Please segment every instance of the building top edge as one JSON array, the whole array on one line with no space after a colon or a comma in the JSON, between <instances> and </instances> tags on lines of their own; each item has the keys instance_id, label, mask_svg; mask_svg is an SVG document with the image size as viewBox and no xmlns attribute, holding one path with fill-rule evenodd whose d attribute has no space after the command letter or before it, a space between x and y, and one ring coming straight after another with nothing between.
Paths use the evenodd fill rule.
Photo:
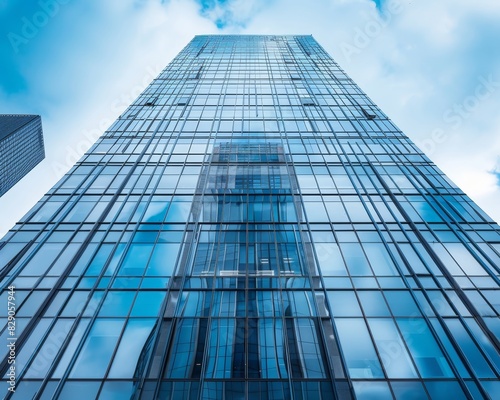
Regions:
<instances>
[{"instance_id":1,"label":"building top edge","mask_svg":"<svg viewBox=\"0 0 500 400\"><path fill-rule=\"evenodd\" d=\"M202 35L197 35L193 36L196 38L211 37L225 37L223 38L232 37L259 37L268 38L279 37L286 38L307 37L311 37L314 35L310 34L200 34Z\"/></svg>"},{"instance_id":2,"label":"building top edge","mask_svg":"<svg viewBox=\"0 0 500 400\"><path fill-rule=\"evenodd\" d=\"M41 116L34 114L0 114L0 140L2 140L13 134L28 124L37 119L41 121Z\"/></svg>"}]
</instances>

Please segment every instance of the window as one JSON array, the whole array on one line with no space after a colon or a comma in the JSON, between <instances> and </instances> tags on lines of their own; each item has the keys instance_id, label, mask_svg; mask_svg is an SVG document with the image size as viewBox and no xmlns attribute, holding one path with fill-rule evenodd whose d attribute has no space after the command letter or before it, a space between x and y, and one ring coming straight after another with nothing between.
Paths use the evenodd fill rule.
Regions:
<instances>
[{"instance_id":1,"label":"window","mask_svg":"<svg viewBox=\"0 0 500 400\"><path fill-rule=\"evenodd\" d=\"M124 324L124 320L120 319L97 319L92 327L70 373L70 378L103 378L114 350Z\"/></svg>"}]
</instances>

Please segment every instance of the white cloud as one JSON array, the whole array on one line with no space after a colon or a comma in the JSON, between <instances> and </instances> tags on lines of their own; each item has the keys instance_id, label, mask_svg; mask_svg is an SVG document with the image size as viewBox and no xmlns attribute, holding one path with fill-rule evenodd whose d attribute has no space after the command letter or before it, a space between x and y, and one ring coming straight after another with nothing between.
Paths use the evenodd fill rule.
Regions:
<instances>
[{"instance_id":1,"label":"white cloud","mask_svg":"<svg viewBox=\"0 0 500 400\"><path fill-rule=\"evenodd\" d=\"M219 1L207 2L209 6L202 7L202 14L214 22L218 26L227 28L230 30L237 30L244 26L254 18L260 11L269 7L273 0L264 1L262 0L228 0L227 2L221 3Z\"/></svg>"},{"instance_id":2,"label":"white cloud","mask_svg":"<svg viewBox=\"0 0 500 400\"><path fill-rule=\"evenodd\" d=\"M212 23L198 14L198 6L194 1L172 0L163 5L155 1L146 2L137 8L132 0L88 3L69 3L27 46L24 66L22 71L30 91L7 96L0 92L0 109L5 112L34 113L42 114L46 152L46 159L20 182L0 199L0 211L1 215L0 238L40 199L92 144L95 140L120 114L188 42L195 34L215 33L216 29ZM60 38L61 32L68 32L67 37ZM92 22L87 18L92 14ZM44 106L38 109L35 104Z\"/></svg>"}]
</instances>

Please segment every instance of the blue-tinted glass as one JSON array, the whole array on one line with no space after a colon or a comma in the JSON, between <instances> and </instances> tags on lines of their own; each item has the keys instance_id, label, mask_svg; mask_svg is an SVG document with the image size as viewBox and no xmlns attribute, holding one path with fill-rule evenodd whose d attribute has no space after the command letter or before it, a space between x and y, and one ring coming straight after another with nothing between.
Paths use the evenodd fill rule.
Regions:
<instances>
[{"instance_id":1,"label":"blue-tinted glass","mask_svg":"<svg viewBox=\"0 0 500 400\"><path fill-rule=\"evenodd\" d=\"M146 273L147 276L171 276L173 272L177 255L180 245L176 243L158 243L155 247L151 256Z\"/></svg>"},{"instance_id":2,"label":"blue-tinted glass","mask_svg":"<svg viewBox=\"0 0 500 400\"><path fill-rule=\"evenodd\" d=\"M70 378L103 378L123 327L124 321L119 319L97 319L93 325L77 358L70 374Z\"/></svg>"},{"instance_id":3,"label":"blue-tinted glass","mask_svg":"<svg viewBox=\"0 0 500 400\"><path fill-rule=\"evenodd\" d=\"M417 381L394 381L390 383L396 400L426 400L429 398L421 382Z\"/></svg>"},{"instance_id":4,"label":"blue-tinted glass","mask_svg":"<svg viewBox=\"0 0 500 400\"><path fill-rule=\"evenodd\" d=\"M452 378L453 374L449 365L439 347L424 319L420 318L414 318L410 319L398 318L397 322L407 345L414 362L416 364L421 376L425 378L437 378L441 377Z\"/></svg>"},{"instance_id":5,"label":"blue-tinted glass","mask_svg":"<svg viewBox=\"0 0 500 400\"><path fill-rule=\"evenodd\" d=\"M373 316L377 317L390 316L390 312L385 302L385 299L380 291L368 291L364 290L362 291L358 291L357 294L361 303L364 313L368 318Z\"/></svg>"},{"instance_id":6,"label":"blue-tinted glass","mask_svg":"<svg viewBox=\"0 0 500 400\"><path fill-rule=\"evenodd\" d=\"M475 308L481 316L496 316L497 314L495 310L490 306L484 298L478 291L471 290L464 291L469 299L474 305Z\"/></svg>"},{"instance_id":7,"label":"blue-tinted glass","mask_svg":"<svg viewBox=\"0 0 500 400\"><path fill-rule=\"evenodd\" d=\"M108 264L108 266L105 272L106 277L114 274L117 268L121 258L125 250L126 246L124 243L119 243L116 247L115 251L114 251L111 259Z\"/></svg>"},{"instance_id":8,"label":"blue-tinted glass","mask_svg":"<svg viewBox=\"0 0 500 400\"><path fill-rule=\"evenodd\" d=\"M411 316L416 317L420 316L420 312L418 308L409 291L392 291L386 290L384 293L390 308L394 316Z\"/></svg>"},{"instance_id":9,"label":"blue-tinted glass","mask_svg":"<svg viewBox=\"0 0 500 400\"><path fill-rule=\"evenodd\" d=\"M131 305L135 297L135 292L129 291L109 291L105 298L104 302L99 312L99 317L106 317L110 316L115 317L123 317L128 315Z\"/></svg>"},{"instance_id":10,"label":"blue-tinted glass","mask_svg":"<svg viewBox=\"0 0 500 400\"><path fill-rule=\"evenodd\" d=\"M164 219L167 212L169 205L169 201L152 201L147 208L142 220L144 222L162 222Z\"/></svg>"},{"instance_id":11,"label":"blue-tinted glass","mask_svg":"<svg viewBox=\"0 0 500 400\"><path fill-rule=\"evenodd\" d=\"M339 337L340 345L346 358L347 368L351 378L383 378L384 376L379 360L376 354L364 320L357 318L336 318L335 321Z\"/></svg>"},{"instance_id":12,"label":"blue-tinted glass","mask_svg":"<svg viewBox=\"0 0 500 400\"><path fill-rule=\"evenodd\" d=\"M89 318L83 318L80 322L65 351L58 364L56 369L51 376L54 378L61 378L63 374L67 373L67 368L72 359L79 344L82 339L86 329L90 322Z\"/></svg>"},{"instance_id":13,"label":"blue-tinted glass","mask_svg":"<svg viewBox=\"0 0 500 400\"><path fill-rule=\"evenodd\" d=\"M361 312L355 292L349 291L328 291L327 293L331 309L333 316L337 317L342 316L351 316L356 317L361 316Z\"/></svg>"},{"instance_id":14,"label":"blue-tinted glass","mask_svg":"<svg viewBox=\"0 0 500 400\"><path fill-rule=\"evenodd\" d=\"M63 249L64 245L63 243L46 243L39 248L36 253L33 257L24 268L19 275L22 276L27 276L31 275L38 276L46 272L49 267Z\"/></svg>"},{"instance_id":15,"label":"blue-tinted glass","mask_svg":"<svg viewBox=\"0 0 500 400\"><path fill-rule=\"evenodd\" d=\"M174 338L172 341L172 347L173 349L169 355L166 372L166 378L189 378L194 363L195 351L199 341L203 344L205 341L205 337L200 335L207 334L200 327L200 319L181 319L176 328ZM206 321L201 321L205 324L206 324Z\"/></svg>"},{"instance_id":16,"label":"blue-tinted glass","mask_svg":"<svg viewBox=\"0 0 500 400\"><path fill-rule=\"evenodd\" d=\"M354 389L356 396L356 400L385 400L392 399L391 390L390 392L389 385L385 382L363 381L357 381L353 383Z\"/></svg>"},{"instance_id":17,"label":"blue-tinted glass","mask_svg":"<svg viewBox=\"0 0 500 400\"><path fill-rule=\"evenodd\" d=\"M359 243L342 243L340 246L348 269L351 275L360 276L368 276L373 275L369 265L361 247Z\"/></svg>"},{"instance_id":18,"label":"blue-tinted glass","mask_svg":"<svg viewBox=\"0 0 500 400\"><path fill-rule=\"evenodd\" d=\"M283 315L282 308L282 303L279 292L273 291L259 291L256 293L256 297L258 312L258 316L271 317L279 317Z\"/></svg>"},{"instance_id":19,"label":"blue-tinted glass","mask_svg":"<svg viewBox=\"0 0 500 400\"><path fill-rule=\"evenodd\" d=\"M130 399L134 392L134 387L133 382L129 381L119 381L117 382L108 382L104 383L99 396L99 399L114 400Z\"/></svg>"},{"instance_id":20,"label":"blue-tinted glass","mask_svg":"<svg viewBox=\"0 0 500 400\"><path fill-rule=\"evenodd\" d=\"M443 394L446 394L446 397L452 399L462 400L467 398L464 393L458 382L454 381L425 381L425 386L426 386L430 396L433 399L438 399L443 397Z\"/></svg>"},{"instance_id":21,"label":"blue-tinted glass","mask_svg":"<svg viewBox=\"0 0 500 400\"><path fill-rule=\"evenodd\" d=\"M40 399L41 400L49 400L54 398L54 393L59 383L59 381L50 381L46 384L45 388L41 394Z\"/></svg>"},{"instance_id":22,"label":"blue-tinted glass","mask_svg":"<svg viewBox=\"0 0 500 400\"><path fill-rule=\"evenodd\" d=\"M156 317L158 314L165 295L165 291L140 291L137 295L133 306L130 315L133 317Z\"/></svg>"},{"instance_id":23,"label":"blue-tinted glass","mask_svg":"<svg viewBox=\"0 0 500 400\"><path fill-rule=\"evenodd\" d=\"M332 276L343 276L347 275L346 267L344 262L338 245L334 243L315 243L315 247L321 272L325 276L331 275Z\"/></svg>"},{"instance_id":24,"label":"blue-tinted glass","mask_svg":"<svg viewBox=\"0 0 500 400\"><path fill-rule=\"evenodd\" d=\"M289 316L302 317L307 316L316 315L316 310L313 301L312 297L311 292L292 290L294 291L288 291L282 292L283 302L283 306L285 310L286 315Z\"/></svg>"},{"instance_id":25,"label":"blue-tinted glass","mask_svg":"<svg viewBox=\"0 0 500 400\"><path fill-rule=\"evenodd\" d=\"M491 381L485 380L481 382L481 384L484 388L490 397L493 399L497 397L499 392L500 392L500 381L496 380Z\"/></svg>"},{"instance_id":26,"label":"blue-tinted glass","mask_svg":"<svg viewBox=\"0 0 500 400\"><path fill-rule=\"evenodd\" d=\"M214 378L230 378L232 370L232 362L233 354L232 349L235 338L235 321L227 319L214 319L211 324L209 338L207 360L207 366L206 371L207 377Z\"/></svg>"},{"instance_id":27,"label":"blue-tinted glass","mask_svg":"<svg viewBox=\"0 0 500 400\"><path fill-rule=\"evenodd\" d=\"M446 243L445 246L447 250L451 253L454 258L467 275L487 275L485 270L467 248L463 244L459 243Z\"/></svg>"},{"instance_id":28,"label":"blue-tinted glass","mask_svg":"<svg viewBox=\"0 0 500 400\"><path fill-rule=\"evenodd\" d=\"M144 371L147 366L143 364L146 360L148 339L151 334L156 321L153 319L130 319L120 340L108 377L111 378L120 378L131 379Z\"/></svg>"},{"instance_id":29,"label":"blue-tinted glass","mask_svg":"<svg viewBox=\"0 0 500 400\"><path fill-rule=\"evenodd\" d=\"M283 400L291 398L289 385L287 381L259 381L255 382L249 381L248 388L249 398L259 398L260 395L262 399L277 400Z\"/></svg>"},{"instance_id":30,"label":"blue-tinted glass","mask_svg":"<svg viewBox=\"0 0 500 400\"><path fill-rule=\"evenodd\" d=\"M395 266L387 250L382 243L364 243L363 247L366 253L368 259L373 270L376 275L396 275L397 271Z\"/></svg>"},{"instance_id":31,"label":"blue-tinted glass","mask_svg":"<svg viewBox=\"0 0 500 400\"><path fill-rule=\"evenodd\" d=\"M97 393L99 389L101 382L85 381L67 381L64 385L59 398L63 399L86 400L93 398L97 398Z\"/></svg>"},{"instance_id":32,"label":"blue-tinted glass","mask_svg":"<svg viewBox=\"0 0 500 400\"><path fill-rule=\"evenodd\" d=\"M418 375L402 339L393 320L391 319L378 319L372 318L368 320L368 324L373 336L380 358L385 369L386 373L389 378L418 378Z\"/></svg>"},{"instance_id":33,"label":"blue-tinted glass","mask_svg":"<svg viewBox=\"0 0 500 400\"><path fill-rule=\"evenodd\" d=\"M245 301L244 298L245 294L243 292L227 291L222 292L218 292L214 293L214 300L212 306L212 316L217 317L236 317L237 305L239 308L238 316L244 316L245 312L241 310L242 304L243 306ZM210 298L209 296L204 299L199 300L205 300L204 304L203 302L198 302L198 307L202 309L200 309L199 313L205 313L207 309L210 305ZM201 295L203 293L197 292ZM195 298L199 296L196 294ZM240 300L238 303L238 299ZM189 300L193 301L192 299Z\"/></svg>"},{"instance_id":34,"label":"blue-tinted glass","mask_svg":"<svg viewBox=\"0 0 500 400\"><path fill-rule=\"evenodd\" d=\"M321 349L316 325L313 320L309 319L299 318L293 323L295 332L296 342L298 349L299 356L302 362L302 372L305 378L325 378L324 359ZM290 341L290 324L286 326L288 327L288 338Z\"/></svg>"},{"instance_id":35,"label":"blue-tinted glass","mask_svg":"<svg viewBox=\"0 0 500 400\"><path fill-rule=\"evenodd\" d=\"M456 349L451 342L448 336L445 332L439 321L435 318L431 318L430 321L437 335L445 348L460 376L469 379L470 375L464 364L462 360L459 356Z\"/></svg>"},{"instance_id":36,"label":"blue-tinted glass","mask_svg":"<svg viewBox=\"0 0 500 400\"><path fill-rule=\"evenodd\" d=\"M70 331L74 321L70 319L62 319L57 321L55 325L53 326L47 339L31 364L25 375L28 378L40 379L44 378L59 350L62 344L62 339Z\"/></svg>"},{"instance_id":37,"label":"blue-tinted glass","mask_svg":"<svg viewBox=\"0 0 500 400\"><path fill-rule=\"evenodd\" d=\"M208 400L216 400L224 398L223 382L222 382L205 381L203 385L202 392L202 398Z\"/></svg>"},{"instance_id":38,"label":"blue-tinted glass","mask_svg":"<svg viewBox=\"0 0 500 400\"><path fill-rule=\"evenodd\" d=\"M130 246L120 268L119 274L127 276L143 275L149 260L153 246L154 245L148 244L137 244L133 243Z\"/></svg>"},{"instance_id":39,"label":"blue-tinted glass","mask_svg":"<svg viewBox=\"0 0 500 400\"><path fill-rule=\"evenodd\" d=\"M189 212L191 208L191 203L187 202L173 201L170 206L165 221L168 222L186 222L188 219Z\"/></svg>"},{"instance_id":40,"label":"blue-tinted glass","mask_svg":"<svg viewBox=\"0 0 500 400\"><path fill-rule=\"evenodd\" d=\"M259 319L259 329L260 349L259 353L260 363L260 370L263 378L287 378L288 375L283 344L283 326L281 320L273 319Z\"/></svg>"},{"instance_id":41,"label":"blue-tinted glass","mask_svg":"<svg viewBox=\"0 0 500 400\"><path fill-rule=\"evenodd\" d=\"M472 332L472 334L479 345L479 347L483 349L493 366L492 368L496 369L497 372L500 372L500 357L494 346L491 341L485 334L481 329L475 320L471 318L465 318L464 320L469 328Z\"/></svg>"},{"instance_id":42,"label":"blue-tinted glass","mask_svg":"<svg viewBox=\"0 0 500 400\"><path fill-rule=\"evenodd\" d=\"M441 222L442 220L436 212L429 203L416 201L411 204L414 206L418 213L425 222Z\"/></svg>"},{"instance_id":43,"label":"blue-tinted glass","mask_svg":"<svg viewBox=\"0 0 500 400\"><path fill-rule=\"evenodd\" d=\"M34 398L34 396L41 385L41 381L24 381L13 387L15 390L14 394L10 398L14 400L22 400ZM9 393L7 388L12 387L6 382L2 384L2 389L6 388L5 389L5 393Z\"/></svg>"},{"instance_id":44,"label":"blue-tinted glass","mask_svg":"<svg viewBox=\"0 0 500 400\"><path fill-rule=\"evenodd\" d=\"M104 244L100 246L100 247L89 266L85 273L86 276L96 276L100 274L110 254L113 249L114 245L110 244Z\"/></svg>"},{"instance_id":45,"label":"blue-tinted glass","mask_svg":"<svg viewBox=\"0 0 500 400\"><path fill-rule=\"evenodd\" d=\"M460 321L456 319L447 319L446 323L451 331L454 338L458 343L462 351L464 352L476 375L481 378L493 378L495 375L473 340Z\"/></svg>"}]
</instances>

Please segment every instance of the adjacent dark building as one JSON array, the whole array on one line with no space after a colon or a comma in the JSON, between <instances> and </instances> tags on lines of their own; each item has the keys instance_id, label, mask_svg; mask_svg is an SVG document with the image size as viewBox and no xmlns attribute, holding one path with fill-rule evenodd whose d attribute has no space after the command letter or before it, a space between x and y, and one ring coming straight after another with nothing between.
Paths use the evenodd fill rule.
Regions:
<instances>
[{"instance_id":1,"label":"adjacent dark building","mask_svg":"<svg viewBox=\"0 0 500 400\"><path fill-rule=\"evenodd\" d=\"M45 158L41 117L37 115L12 115L0 115L0 196L3 195L34 168L38 164Z\"/></svg>"},{"instance_id":2,"label":"adjacent dark building","mask_svg":"<svg viewBox=\"0 0 500 400\"><path fill-rule=\"evenodd\" d=\"M500 228L456 186L405 136L338 66L311 36L197 36L164 70L82 158L3 239L0 245L1 315L5 324L0 343L15 343L15 395L8 391L10 348L0 345L5 399L252 399L323 399L496 399L500 392L499 318ZM14 333L7 323L8 288L15 290L16 323Z\"/></svg>"}]
</instances>

